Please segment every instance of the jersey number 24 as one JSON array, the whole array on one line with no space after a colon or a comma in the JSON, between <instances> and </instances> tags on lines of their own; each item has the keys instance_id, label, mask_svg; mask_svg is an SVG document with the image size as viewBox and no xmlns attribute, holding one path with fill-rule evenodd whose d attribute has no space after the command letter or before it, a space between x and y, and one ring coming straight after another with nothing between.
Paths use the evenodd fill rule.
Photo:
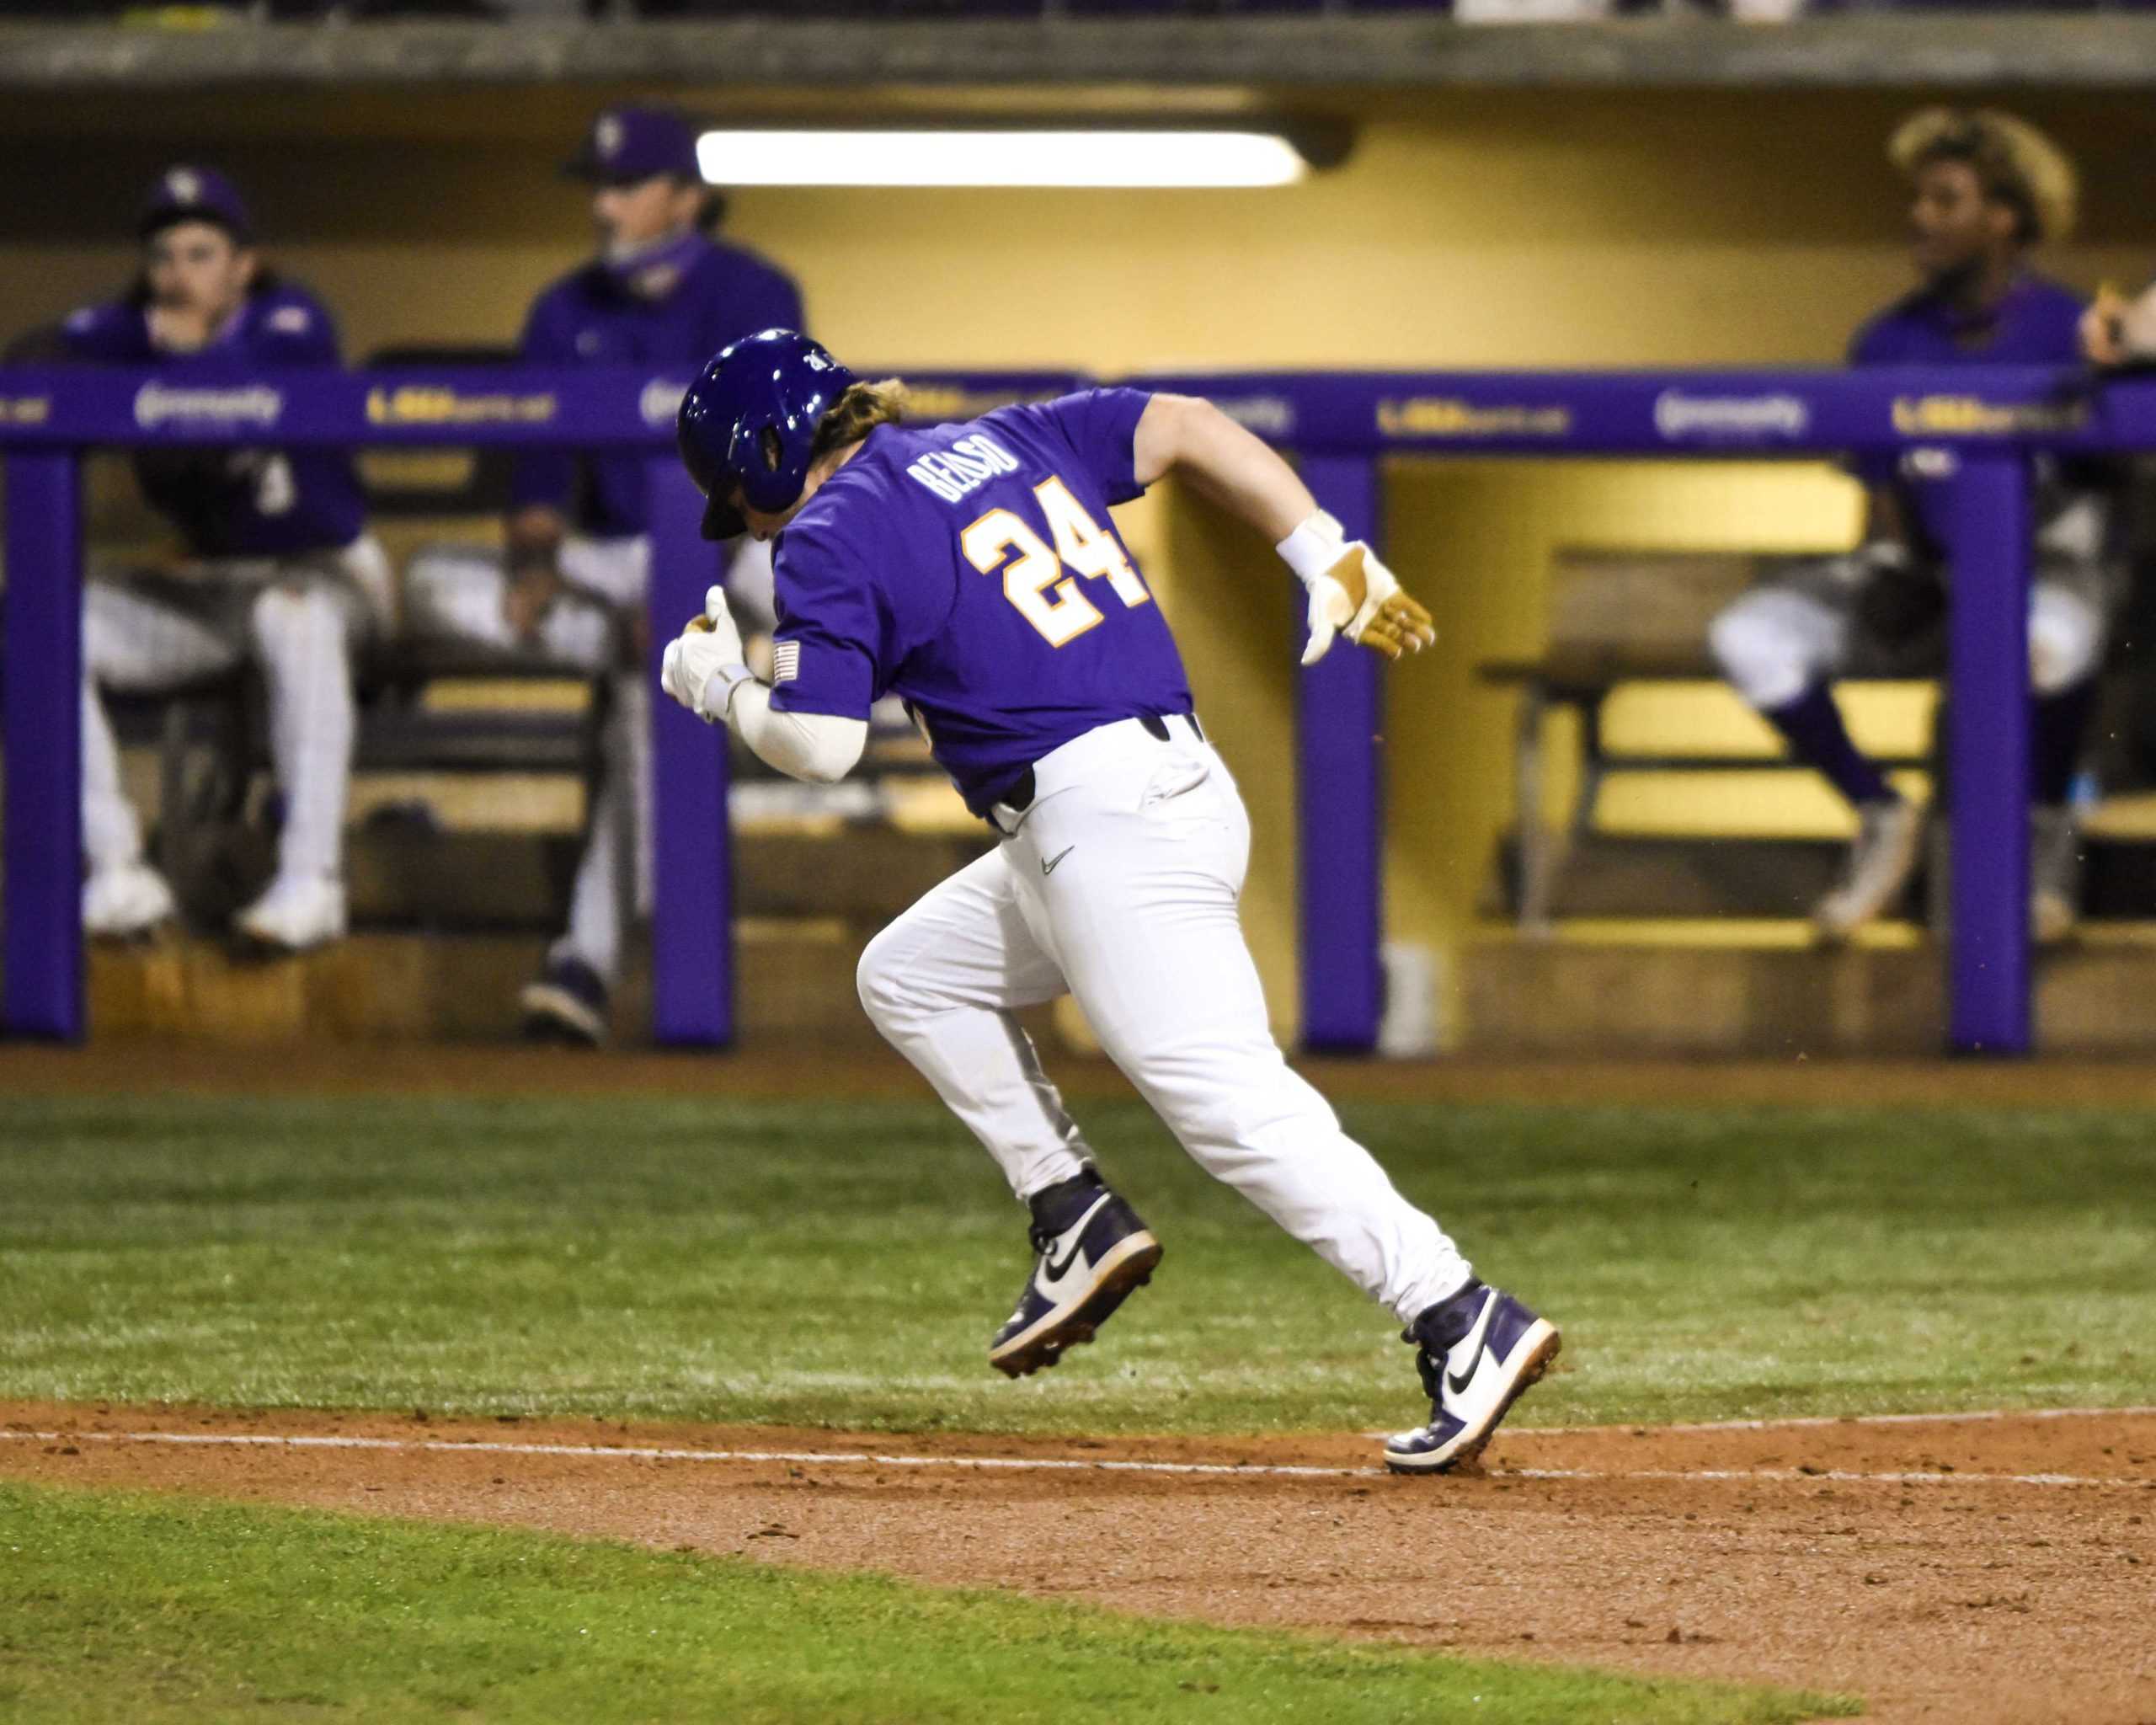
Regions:
<instances>
[{"instance_id":1,"label":"jersey number 24","mask_svg":"<svg viewBox=\"0 0 2156 1725\"><path fill-rule=\"evenodd\" d=\"M1006 507L989 511L964 529L960 537L963 552L974 568L985 574L1001 574L1005 596L1050 645L1059 648L1103 621L1102 614L1080 585L1080 577L1106 580L1126 608L1150 603L1150 595L1113 534L1101 528L1059 478L1052 477L1033 489L1054 543L1053 548L1020 516Z\"/></svg>"}]
</instances>

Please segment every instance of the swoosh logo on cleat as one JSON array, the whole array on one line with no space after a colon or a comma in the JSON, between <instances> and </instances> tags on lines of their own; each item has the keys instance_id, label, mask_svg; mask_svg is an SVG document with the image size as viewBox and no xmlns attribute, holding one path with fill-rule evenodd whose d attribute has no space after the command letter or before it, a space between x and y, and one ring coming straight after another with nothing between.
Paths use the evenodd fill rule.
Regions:
<instances>
[{"instance_id":1,"label":"swoosh logo on cleat","mask_svg":"<svg viewBox=\"0 0 2156 1725\"><path fill-rule=\"evenodd\" d=\"M1073 844L1057 854L1054 858L1042 860L1041 869L1043 877L1052 874L1059 864L1075 847Z\"/></svg>"},{"instance_id":2,"label":"swoosh logo on cleat","mask_svg":"<svg viewBox=\"0 0 2156 1725\"><path fill-rule=\"evenodd\" d=\"M1465 1371L1457 1372L1448 1370L1445 1381L1447 1388L1455 1396L1464 1394L1470 1384L1485 1354L1488 1332L1499 1295L1492 1290L1470 1334L1473 1347Z\"/></svg>"},{"instance_id":3,"label":"swoosh logo on cleat","mask_svg":"<svg viewBox=\"0 0 2156 1725\"><path fill-rule=\"evenodd\" d=\"M1054 1298L1063 1280L1083 1255L1080 1247L1085 1232L1093 1219L1109 1201L1112 1194L1103 1193L1077 1221L1059 1236L1043 1254L1043 1262L1037 1284L1050 1299ZM1065 1253L1059 1263L1054 1254L1060 1249Z\"/></svg>"}]
</instances>

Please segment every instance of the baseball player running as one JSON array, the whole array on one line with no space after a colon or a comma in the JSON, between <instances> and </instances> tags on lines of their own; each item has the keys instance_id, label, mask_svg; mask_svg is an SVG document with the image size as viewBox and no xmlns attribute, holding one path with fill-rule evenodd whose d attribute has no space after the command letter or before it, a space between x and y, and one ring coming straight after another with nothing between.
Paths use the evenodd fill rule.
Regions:
<instances>
[{"instance_id":1,"label":"baseball player running","mask_svg":"<svg viewBox=\"0 0 2156 1725\"><path fill-rule=\"evenodd\" d=\"M180 531L189 560L173 569L91 582L85 597L83 809L87 860L83 921L93 937L145 936L174 914L173 891L144 856L141 825L122 789L116 745L99 691L161 692L255 660L268 686L270 752L285 809L275 875L264 894L237 916L237 932L264 948L296 951L343 936L342 832L355 726L350 656L392 614L390 569L378 544L364 532L364 500L352 461L344 451L258 448L138 451L134 465L147 499ZM158 369L177 396L271 371L339 365L339 341L328 309L301 286L277 278L259 261L250 216L232 183L210 168L174 166L157 180L139 217L142 276L124 298L77 311L60 327L59 350L68 359Z\"/></svg>"},{"instance_id":2,"label":"baseball player running","mask_svg":"<svg viewBox=\"0 0 2156 1725\"><path fill-rule=\"evenodd\" d=\"M649 714L639 646L649 570L644 457L635 451L579 457L566 450L528 452L515 467L502 555L485 547L435 547L414 557L406 577L409 623L417 636L504 657L526 656L611 676L601 776L573 891L568 926L520 1001L527 1035L590 1045L604 1039L623 950L626 870L639 908L649 897ZM699 178L694 127L665 108L622 106L600 113L566 171L589 182L600 254L547 287L530 307L520 347L531 366L641 366L679 379L728 340L773 323L798 324L802 302L792 280L760 256L707 235L717 197ZM728 574L738 592L768 590L768 563L760 547L750 547Z\"/></svg>"},{"instance_id":3,"label":"baseball player running","mask_svg":"<svg viewBox=\"0 0 2156 1725\"><path fill-rule=\"evenodd\" d=\"M1891 907L1918 862L1924 818L1854 745L1831 695L1831 681L1843 675L1934 676L1942 662L1951 451L1928 449L1858 461L1855 472L1872 489L1865 542L1851 554L1789 565L1726 609L1710 626L1710 647L1729 682L1784 735L1795 758L1818 770L1855 808L1860 821L1844 878L1813 911L1820 936L1836 942ZM1867 321L1851 343L1850 363L1862 366L2074 363L2082 302L2027 267L2031 248L2071 229L2076 191L2073 167L2045 136L2009 115L1930 109L1912 117L1892 137L1889 158L1910 181L1913 248L1922 286ZM2108 499L2089 474L2051 464L2041 469L2029 636L2034 709L2031 926L2039 941L2064 937L2077 917L2079 849L2067 798L2093 706L2114 581Z\"/></svg>"},{"instance_id":4,"label":"baseball player running","mask_svg":"<svg viewBox=\"0 0 2156 1725\"><path fill-rule=\"evenodd\" d=\"M681 454L708 500L705 533L774 541L778 626L769 682L750 674L721 590L663 657L664 690L795 777L835 781L860 758L872 702L889 690L903 696L965 800L1001 842L931 893L871 942L858 965L859 993L869 1016L982 1141L1031 1214L1034 1265L989 1359L1012 1377L1032 1373L1093 1335L1161 1260L1158 1240L1111 1187L1012 1012L1071 992L1110 1054L1193 1156L1401 1317L1433 1403L1429 1421L1385 1445L1395 1470L1436 1473L1470 1460L1558 1351L1559 1332L1513 1297L1484 1284L1435 1221L1408 1203L1276 1047L1238 916L1251 831L1236 788L1197 719L1173 637L1108 513L1171 473L1264 534L1308 588L1309 664L1343 635L1392 660L1432 640L1429 617L1361 541L1348 541L1283 459L1203 399L1107 388L924 430L905 425L900 385L859 383L822 348L792 331L767 330L721 351L687 393L679 419Z\"/></svg>"}]
</instances>

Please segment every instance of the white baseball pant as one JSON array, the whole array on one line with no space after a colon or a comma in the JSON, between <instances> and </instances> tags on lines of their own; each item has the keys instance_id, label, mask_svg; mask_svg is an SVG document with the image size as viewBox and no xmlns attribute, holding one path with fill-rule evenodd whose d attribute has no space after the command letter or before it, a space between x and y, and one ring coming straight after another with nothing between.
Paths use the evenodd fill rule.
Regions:
<instances>
[{"instance_id":1,"label":"white baseball pant","mask_svg":"<svg viewBox=\"0 0 2156 1725\"><path fill-rule=\"evenodd\" d=\"M149 573L86 585L82 713L83 842L93 870L137 862L143 854L140 823L122 788L116 741L99 692L160 693L229 672L250 659L260 665L267 687L272 764L286 804L277 868L280 878L339 875L355 722L351 655L392 615L390 567L378 543L365 535L344 549L297 560L221 560L197 566L184 579Z\"/></svg>"},{"instance_id":2,"label":"white baseball pant","mask_svg":"<svg viewBox=\"0 0 2156 1725\"><path fill-rule=\"evenodd\" d=\"M1003 842L930 893L871 942L858 964L859 992L867 1013L990 1151L1020 1200L1076 1172L1091 1154L1012 1011L1072 993L1108 1053L1201 1167L1235 1189L1407 1323L1465 1284L1472 1270L1435 1221L1405 1201L1369 1153L1346 1135L1323 1097L1289 1068L1272 1038L1258 975L1242 937L1237 906L1249 859L1249 820L1227 768L1185 718L1171 718L1166 743L1134 719L1104 725L1053 751L1035 765L1036 798L1023 813L1002 812Z\"/></svg>"},{"instance_id":3,"label":"white baseball pant","mask_svg":"<svg viewBox=\"0 0 2156 1725\"><path fill-rule=\"evenodd\" d=\"M1860 583L1843 558L1810 559L1786 579L1766 580L1729 605L1709 626L1710 649L1727 681L1756 710L1772 711L1787 706L1817 684L1854 672L1921 675L1925 670L1865 638L1858 617ZM2107 515L2098 499L2074 496L2040 527L2035 540L2035 577L2031 587L2028 629L2031 685L2038 696L2055 695L2079 685L2100 668L2107 640L2113 573L2105 558Z\"/></svg>"},{"instance_id":4,"label":"white baseball pant","mask_svg":"<svg viewBox=\"0 0 2156 1725\"><path fill-rule=\"evenodd\" d=\"M535 644L513 633L503 609L509 579L499 552L481 547L431 547L415 554L407 569L407 624L416 636L513 659L533 659L609 676L610 715L601 742L602 771L573 889L568 928L549 953L552 959L574 959L588 965L611 986L619 979L625 936L622 857L625 829L634 845L634 914L648 915L653 889L649 690L643 668L623 657L648 600L650 546L644 537L600 539L572 536L561 547L558 566L571 592L544 613ZM744 538L728 572L728 590L741 591L748 617L768 617L771 582L769 547Z\"/></svg>"},{"instance_id":5,"label":"white baseball pant","mask_svg":"<svg viewBox=\"0 0 2156 1725\"><path fill-rule=\"evenodd\" d=\"M1716 660L1736 691L1755 709L1769 712L1788 705L1816 685L1846 674L1860 660L1854 609L1815 590L1769 583L1745 594L1716 617L1710 628L1710 644ZM2041 579L2031 586L2028 629L2031 686L2039 696L2059 693L2084 681L2100 665L2106 633L2104 612L2081 590Z\"/></svg>"}]
</instances>

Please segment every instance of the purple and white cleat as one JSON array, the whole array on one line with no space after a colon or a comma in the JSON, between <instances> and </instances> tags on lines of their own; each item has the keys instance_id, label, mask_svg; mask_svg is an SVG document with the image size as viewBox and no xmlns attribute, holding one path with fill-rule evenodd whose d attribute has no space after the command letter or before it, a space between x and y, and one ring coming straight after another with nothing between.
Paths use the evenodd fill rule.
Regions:
<instances>
[{"instance_id":1,"label":"purple and white cleat","mask_svg":"<svg viewBox=\"0 0 2156 1725\"><path fill-rule=\"evenodd\" d=\"M1055 1365L1065 1348L1089 1342L1134 1289L1147 1283L1162 1256L1162 1247L1123 1199L1103 1184L1090 1165L1080 1175L1049 1188L1033 1199L1034 1263L1011 1316L997 1332L990 1347L990 1365L1014 1379Z\"/></svg>"},{"instance_id":2,"label":"purple and white cleat","mask_svg":"<svg viewBox=\"0 0 2156 1725\"><path fill-rule=\"evenodd\" d=\"M1389 1469L1405 1473L1441 1473L1475 1460L1514 1402L1540 1378L1560 1350L1559 1330L1508 1295L1475 1280L1457 1294L1422 1312L1402 1338L1418 1344L1417 1365L1433 1407L1429 1425L1390 1437L1384 1454Z\"/></svg>"}]
</instances>

